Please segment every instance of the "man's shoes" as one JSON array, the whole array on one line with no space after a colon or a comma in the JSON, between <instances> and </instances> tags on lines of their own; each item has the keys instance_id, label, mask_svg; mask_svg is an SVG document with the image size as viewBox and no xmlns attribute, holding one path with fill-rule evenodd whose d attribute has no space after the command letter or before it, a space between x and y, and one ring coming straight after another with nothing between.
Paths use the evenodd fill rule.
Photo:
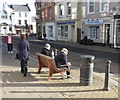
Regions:
<instances>
[{"instance_id":1,"label":"man's shoes","mask_svg":"<svg viewBox=\"0 0 120 100\"><path fill-rule=\"evenodd\" d=\"M69 75L66 77L69 79L74 79L74 77Z\"/></svg>"},{"instance_id":2,"label":"man's shoes","mask_svg":"<svg viewBox=\"0 0 120 100\"><path fill-rule=\"evenodd\" d=\"M13 53L13 51L10 52Z\"/></svg>"},{"instance_id":3,"label":"man's shoes","mask_svg":"<svg viewBox=\"0 0 120 100\"><path fill-rule=\"evenodd\" d=\"M23 76L26 76L27 74L27 70L29 69L25 68L25 70Z\"/></svg>"},{"instance_id":4,"label":"man's shoes","mask_svg":"<svg viewBox=\"0 0 120 100\"><path fill-rule=\"evenodd\" d=\"M21 69L21 73L24 73L24 71L25 70Z\"/></svg>"},{"instance_id":5,"label":"man's shoes","mask_svg":"<svg viewBox=\"0 0 120 100\"><path fill-rule=\"evenodd\" d=\"M11 51L7 52L10 53L10 52Z\"/></svg>"}]
</instances>

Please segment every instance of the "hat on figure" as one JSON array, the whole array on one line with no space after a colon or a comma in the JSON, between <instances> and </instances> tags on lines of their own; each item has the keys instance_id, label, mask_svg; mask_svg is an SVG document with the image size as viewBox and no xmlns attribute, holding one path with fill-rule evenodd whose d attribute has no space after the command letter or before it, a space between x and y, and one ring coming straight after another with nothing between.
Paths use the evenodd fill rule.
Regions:
<instances>
[{"instance_id":1,"label":"hat on figure","mask_svg":"<svg viewBox=\"0 0 120 100\"><path fill-rule=\"evenodd\" d=\"M51 47L50 44L46 43L48 44L45 44L44 48L48 49L49 51Z\"/></svg>"}]
</instances>

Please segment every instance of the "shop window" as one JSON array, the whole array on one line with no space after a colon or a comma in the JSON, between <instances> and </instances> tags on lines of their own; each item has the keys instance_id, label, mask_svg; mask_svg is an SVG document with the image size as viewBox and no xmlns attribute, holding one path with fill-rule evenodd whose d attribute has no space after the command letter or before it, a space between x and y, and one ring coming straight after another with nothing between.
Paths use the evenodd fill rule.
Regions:
<instances>
[{"instance_id":1,"label":"shop window","mask_svg":"<svg viewBox=\"0 0 120 100\"><path fill-rule=\"evenodd\" d=\"M49 30L49 37L53 37L53 26L48 26Z\"/></svg>"},{"instance_id":2,"label":"shop window","mask_svg":"<svg viewBox=\"0 0 120 100\"><path fill-rule=\"evenodd\" d=\"M91 26L89 27L90 33L90 39L100 39L100 34L99 29L100 31L99 26Z\"/></svg>"},{"instance_id":3,"label":"shop window","mask_svg":"<svg viewBox=\"0 0 120 100\"><path fill-rule=\"evenodd\" d=\"M61 26L61 36L64 37L68 37L68 26Z\"/></svg>"}]
</instances>

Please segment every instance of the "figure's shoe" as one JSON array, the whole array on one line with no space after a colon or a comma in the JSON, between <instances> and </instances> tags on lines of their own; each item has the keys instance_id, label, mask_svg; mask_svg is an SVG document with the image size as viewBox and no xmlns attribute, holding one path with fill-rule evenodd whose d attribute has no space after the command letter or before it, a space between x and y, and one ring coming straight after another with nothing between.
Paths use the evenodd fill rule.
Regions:
<instances>
[{"instance_id":1,"label":"figure's shoe","mask_svg":"<svg viewBox=\"0 0 120 100\"><path fill-rule=\"evenodd\" d=\"M29 69L25 68L25 70L23 76L26 76L27 74L27 70Z\"/></svg>"},{"instance_id":2,"label":"figure's shoe","mask_svg":"<svg viewBox=\"0 0 120 100\"><path fill-rule=\"evenodd\" d=\"M7 52L10 53L10 52L11 51Z\"/></svg>"},{"instance_id":3,"label":"figure's shoe","mask_svg":"<svg viewBox=\"0 0 120 100\"><path fill-rule=\"evenodd\" d=\"M13 51L10 52L13 53Z\"/></svg>"},{"instance_id":4,"label":"figure's shoe","mask_svg":"<svg viewBox=\"0 0 120 100\"><path fill-rule=\"evenodd\" d=\"M74 79L74 77L69 75L66 77L69 79Z\"/></svg>"},{"instance_id":5,"label":"figure's shoe","mask_svg":"<svg viewBox=\"0 0 120 100\"><path fill-rule=\"evenodd\" d=\"M24 71L25 70L21 69L21 73L24 73Z\"/></svg>"}]
</instances>

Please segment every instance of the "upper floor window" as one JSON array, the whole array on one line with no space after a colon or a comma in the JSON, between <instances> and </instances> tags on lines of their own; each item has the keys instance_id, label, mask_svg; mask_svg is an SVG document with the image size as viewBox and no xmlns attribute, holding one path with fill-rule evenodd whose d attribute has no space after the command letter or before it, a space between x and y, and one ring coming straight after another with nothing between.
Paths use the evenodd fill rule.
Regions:
<instances>
[{"instance_id":1,"label":"upper floor window","mask_svg":"<svg viewBox=\"0 0 120 100\"><path fill-rule=\"evenodd\" d=\"M61 3L59 6L59 15L62 16L63 14L63 5Z\"/></svg>"},{"instance_id":2,"label":"upper floor window","mask_svg":"<svg viewBox=\"0 0 120 100\"><path fill-rule=\"evenodd\" d=\"M21 17L21 13L19 13L19 17Z\"/></svg>"},{"instance_id":3,"label":"upper floor window","mask_svg":"<svg viewBox=\"0 0 120 100\"><path fill-rule=\"evenodd\" d=\"M25 13L25 17L27 17L27 13Z\"/></svg>"},{"instance_id":4,"label":"upper floor window","mask_svg":"<svg viewBox=\"0 0 120 100\"><path fill-rule=\"evenodd\" d=\"M101 0L100 5L100 11L103 12L107 12L109 7L109 1L107 1Z\"/></svg>"},{"instance_id":5,"label":"upper floor window","mask_svg":"<svg viewBox=\"0 0 120 100\"><path fill-rule=\"evenodd\" d=\"M1 18L7 19L7 13L4 9L1 13Z\"/></svg>"},{"instance_id":6,"label":"upper floor window","mask_svg":"<svg viewBox=\"0 0 120 100\"><path fill-rule=\"evenodd\" d=\"M24 20L24 23L27 24L27 20Z\"/></svg>"},{"instance_id":7,"label":"upper floor window","mask_svg":"<svg viewBox=\"0 0 120 100\"><path fill-rule=\"evenodd\" d=\"M71 3L69 2L68 1L67 6L68 14L71 14Z\"/></svg>"},{"instance_id":8,"label":"upper floor window","mask_svg":"<svg viewBox=\"0 0 120 100\"><path fill-rule=\"evenodd\" d=\"M52 16L52 8L49 8L49 18L53 17Z\"/></svg>"},{"instance_id":9,"label":"upper floor window","mask_svg":"<svg viewBox=\"0 0 120 100\"><path fill-rule=\"evenodd\" d=\"M18 20L19 25L21 25L21 20Z\"/></svg>"},{"instance_id":10,"label":"upper floor window","mask_svg":"<svg viewBox=\"0 0 120 100\"><path fill-rule=\"evenodd\" d=\"M94 0L89 0L88 5L88 13L94 13L95 9L95 4Z\"/></svg>"}]
</instances>

